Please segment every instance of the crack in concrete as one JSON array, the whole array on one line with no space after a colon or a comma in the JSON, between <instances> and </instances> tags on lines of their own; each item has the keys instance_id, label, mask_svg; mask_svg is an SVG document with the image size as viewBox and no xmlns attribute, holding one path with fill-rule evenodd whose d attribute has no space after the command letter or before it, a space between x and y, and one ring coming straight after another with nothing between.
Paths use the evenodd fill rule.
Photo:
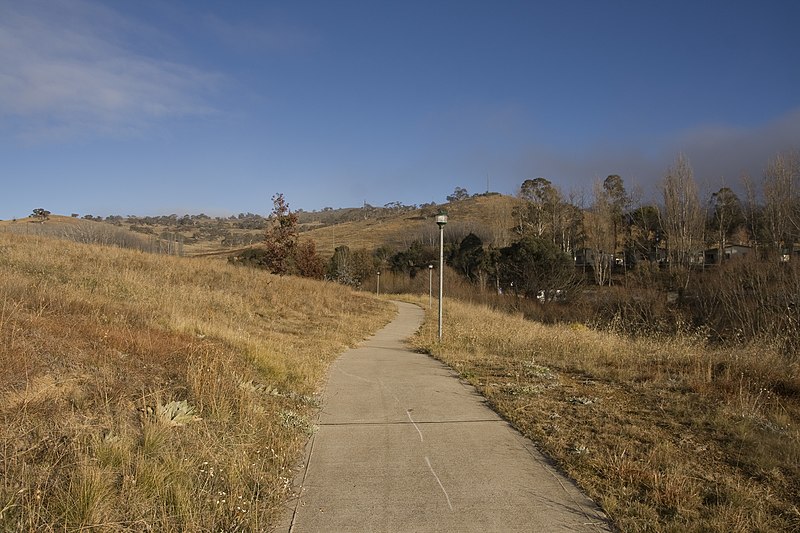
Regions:
<instances>
[{"instance_id":1,"label":"crack in concrete","mask_svg":"<svg viewBox=\"0 0 800 533\"><path fill-rule=\"evenodd\" d=\"M502 420L494 420L488 419L482 420L460 420L438 421L396 421L392 422L388 421L384 422L371 422L367 421L359 422L338 422L318 423L314 425L322 427L349 426L383 426L406 425L434 425L457 424L486 423L493 423L506 424L506 422Z\"/></svg>"}]
</instances>

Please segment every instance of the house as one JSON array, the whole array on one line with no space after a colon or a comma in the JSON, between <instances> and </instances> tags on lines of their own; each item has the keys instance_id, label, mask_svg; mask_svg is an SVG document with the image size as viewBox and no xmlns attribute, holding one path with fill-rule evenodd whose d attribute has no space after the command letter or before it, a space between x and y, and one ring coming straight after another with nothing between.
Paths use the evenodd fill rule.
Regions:
<instances>
[{"instance_id":1,"label":"house","mask_svg":"<svg viewBox=\"0 0 800 533\"><path fill-rule=\"evenodd\" d=\"M592 249L584 247L579 249L574 252L574 257L576 267L582 267L593 266L595 257L594 252Z\"/></svg>"},{"instance_id":2,"label":"house","mask_svg":"<svg viewBox=\"0 0 800 533\"><path fill-rule=\"evenodd\" d=\"M705 250L704 257L704 261L706 265L718 264L723 261L743 257L752 252L753 251L752 247L743 245L726 245L722 250L722 256L720 256L720 248L716 247Z\"/></svg>"},{"instance_id":3,"label":"house","mask_svg":"<svg viewBox=\"0 0 800 533\"><path fill-rule=\"evenodd\" d=\"M800 246L796 243L792 246L781 249L780 258L781 262L788 262L791 260L800 260Z\"/></svg>"},{"instance_id":4,"label":"house","mask_svg":"<svg viewBox=\"0 0 800 533\"><path fill-rule=\"evenodd\" d=\"M620 267L624 266L624 258L623 254L612 254L604 252L597 252L593 249L584 247L579 249L574 252L575 267L593 267L598 259L606 264L619 266Z\"/></svg>"}]
</instances>

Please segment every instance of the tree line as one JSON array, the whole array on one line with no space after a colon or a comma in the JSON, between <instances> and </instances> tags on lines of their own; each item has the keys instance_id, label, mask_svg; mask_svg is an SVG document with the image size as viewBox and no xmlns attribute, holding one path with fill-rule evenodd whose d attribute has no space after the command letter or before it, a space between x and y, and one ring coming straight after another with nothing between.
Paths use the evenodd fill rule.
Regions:
<instances>
[{"instance_id":1,"label":"tree line","mask_svg":"<svg viewBox=\"0 0 800 533\"><path fill-rule=\"evenodd\" d=\"M659 183L660 201L644 202L629 190L622 176L614 174L594 183L588 205L584 194L566 193L548 179L540 177L521 182L513 215L515 241L503 248L483 241L473 232L458 242L448 242L445 252L447 264L466 279L485 289L547 299L558 291L559 298L585 279L599 286L623 282L630 271L659 269L668 272L675 288L687 288L692 272L724 261L728 245L745 247L761 260L786 261L797 255L796 243L800 242L800 158L795 154L781 154L769 162L759 184L747 177L741 181L744 198L725 185L702 198L689 160L680 154ZM262 266L278 274L295 274L322 277L357 286L382 269L413 276L436 262L438 252L429 244L414 242L405 250L391 250L384 246L374 250L354 250L341 245L327 261L317 257L312 242L299 243L299 214L290 210L282 194L273 197L273 211L265 221L265 248L246 252L235 260ZM459 201L470 197L466 190L458 186L448 200Z\"/></svg>"},{"instance_id":2,"label":"tree line","mask_svg":"<svg viewBox=\"0 0 800 533\"><path fill-rule=\"evenodd\" d=\"M749 248L760 260L787 261L797 255L796 247L800 240L800 159L796 153L779 155L769 162L759 184L749 177L742 178L743 199L731 188L724 185L702 198L689 159L679 155L659 184L660 201L643 203L629 192L621 175L610 175L594 184L590 204L586 206L574 195L566 197L558 187L545 178L525 180L518 193L521 203L516 212L517 232L521 238L533 238L546 241L557 247L591 272L596 285L612 284L615 272L624 272L641 266L652 268L655 264L669 271L686 288L691 273L712 263L720 264L726 257L726 249L734 244ZM715 248L718 253L706 253Z\"/></svg>"},{"instance_id":3,"label":"tree line","mask_svg":"<svg viewBox=\"0 0 800 533\"><path fill-rule=\"evenodd\" d=\"M771 342L784 342L793 350L800 339L800 275L800 158L795 154L780 154L770 161L759 181L743 177L739 193L725 185L702 197L688 158L679 155L659 183L659 200L644 202L629 190L622 175L610 175L594 184L589 202L582 194L567 194L543 176L521 182L513 212L510 244L483 241L475 232L447 237L444 252L446 264L470 289L464 295L500 298L491 304L524 309L534 318L606 323L639 332L658 330L673 332L689 324L717 340L745 334L752 338L769 332ZM330 258L319 257L312 241L299 241L298 216L290 211L282 194L273 197L273 213L268 217L264 246L238 254L232 261L255 265L278 274L292 274L334 281L356 287L372 287L377 271L391 272L411 280L427 270L438 267L438 250L432 241L417 240L400 250L383 246L370 250L338 246ZM748 261L726 261L734 255L733 245ZM670 305L664 293L676 293L677 301ZM453 196L463 200L467 191L457 188ZM559 303L535 308L525 304ZM550 315L542 309L561 310Z\"/></svg>"}]
</instances>

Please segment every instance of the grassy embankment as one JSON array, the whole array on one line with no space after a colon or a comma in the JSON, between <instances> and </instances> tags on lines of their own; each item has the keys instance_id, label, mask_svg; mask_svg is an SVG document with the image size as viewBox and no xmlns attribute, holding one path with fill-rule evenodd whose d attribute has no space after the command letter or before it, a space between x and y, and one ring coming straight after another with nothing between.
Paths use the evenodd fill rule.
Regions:
<instances>
[{"instance_id":1,"label":"grassy embankment","mask_svg":"<svg viewBox=\"0 0 800 533\"><path fill-rule=\"evenodd\" d=\"M513 208L517 199L502 195L483 196L435 207L413 210L390 217L378 219L368 219L309 229L301 234L301 238L313 240L320 255L327 259L333 255L336 246L346 245L352 250L362 249L373 250L381 246L388 246L396 250L406 249L416 240L428 245L438 243L439 231L433 220L434 215L441 208L447 210L451 217L446 238L458 242L469 233L474 232L486 242L499 246L509 245L512 234L510 228L514 227Z\"/></svg>"},{"instance_id":2,"label":"grassy embankment","mask_svg":"<svg viewBox=\"0 0 800 533\"><path fill-rule=\"evenodd\" d=\"M482 393L500 413L533 440L594 498L622 531L713 531L717 532L800 531L800 371L797 355L783 354L760 343L737 350L714 350L692 337L651 338L635 340L574 325L547 326L483 307L446 300L445 338L441 346L435 342L436 320L431 311L414 345L447 363Z\"/></svg>"},{"instance_id":3,"label":"grassy embankment","mask_svg":"<svg viewBox=\"0 0 800 533\"><path fill-rule=\"evenodd\" d=\"M132 530L195 531L264 530L273 521L288 490L291 467L300 456L309 431L315 394L333 357L383 325L393 316L392 306L337 285L280 277L211 260L177 258L0 232L0 531Z\"/></svg>"}]
</instances>

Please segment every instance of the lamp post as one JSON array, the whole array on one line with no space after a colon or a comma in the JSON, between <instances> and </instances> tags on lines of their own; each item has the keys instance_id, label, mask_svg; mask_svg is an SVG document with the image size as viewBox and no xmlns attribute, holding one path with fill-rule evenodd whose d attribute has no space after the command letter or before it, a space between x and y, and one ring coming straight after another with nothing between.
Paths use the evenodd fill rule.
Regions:
<instances>
[{"instance_id":1,"label":"lamp post","mask_svg":"<svg viewBox=\"0 0 800 533\"><path fill-rule=\"evenodd\" d=\"M434 265L430 264L428 265L429 271L429 310L432 306L432 274L433 266Z\"/></svg>"},{"instance_id":2,"label":"lamp post","mask_svg":"<svg viewBox=\"0 0 800 533\"><path fill-rule=\"evenodd\" d=\"M443 231L448 219L446 212L441 211L436 216L436 222L440 230L440 246L439 269L439 287L438 310L438 341L441 342L442 336L442 310L443 288Z\"/></svg>"},{"instance_id":3,"label":"lamp post","mask_svg":"<svg viewBox=\"0 0 800 533\"><path fill-rule=\"evenodd\" d=\"M379 271L377 271L377 278L376 295L379 296L380 294L380 278L381 272Z\"/></svg>"}]
</instances>

